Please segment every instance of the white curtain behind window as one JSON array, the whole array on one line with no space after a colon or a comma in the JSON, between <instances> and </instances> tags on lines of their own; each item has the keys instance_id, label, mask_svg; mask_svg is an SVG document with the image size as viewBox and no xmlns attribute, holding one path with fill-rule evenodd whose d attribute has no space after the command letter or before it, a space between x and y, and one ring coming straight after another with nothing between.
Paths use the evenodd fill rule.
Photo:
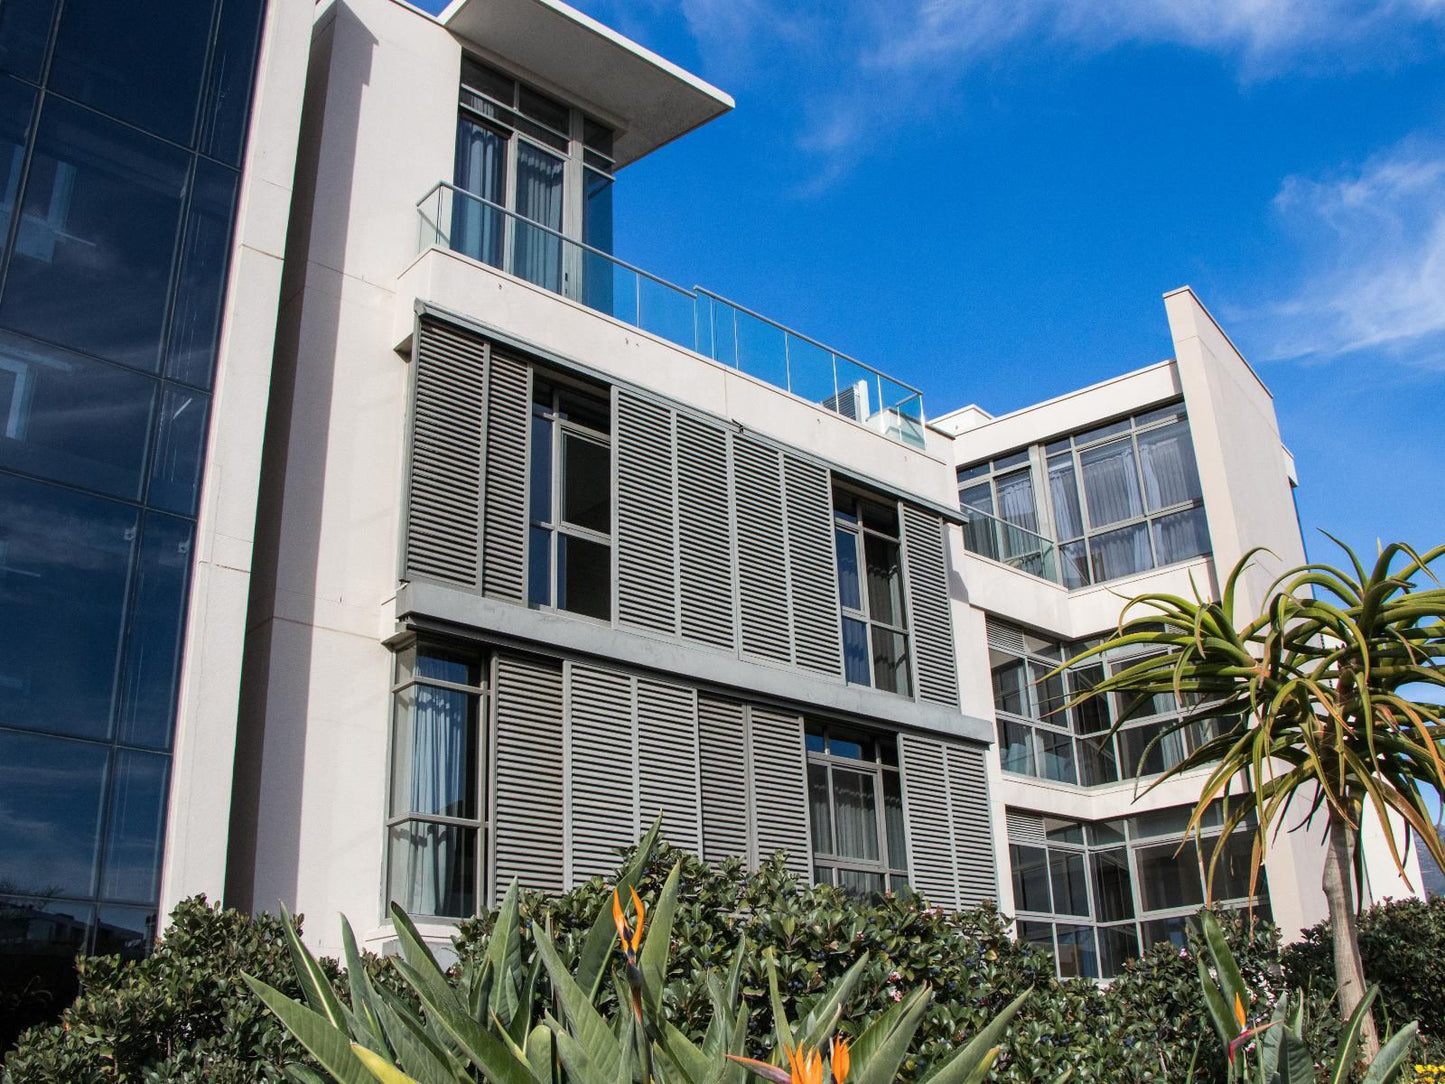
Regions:
<instances>
[{"instance_id":1,"label":"white curtain behind window","mask_svg":"<svg viewBox=\"0 0 1445 1084\"><path fill-rule=\"evenodd\" d=\"M516 210L521 218L560 232L562 226L563 160L524 142L518 142ZM561 240L551 234L518 220L516 226L514 274L553 291L561 292Z\"/></svg>"},{"instance_id":2,"label":"white curtain behind window","mask_svg":"<svg viewBox=\"0 0 1445 1084\"><path fill-rule=\"evenodd\" d=\"M835 821L839 854L848 857L876 861L879 857L879 845L876 800L872 777L853 772L834 769L833 774L833 790Z\"/></svg>"},{"instance_id":3,"label":"white curtain behind window","mask_svg":"<svg viewBox=\"0 0 1445 1084\"><path fill-rule=\"evenodd\" d=\"M474 816L471 797L468 793L467 759L470 755L470 695L462 692L417 686L414 712L410 812L447 816ZM465 860L459 844L469 833L447 826L414 824L408 873L411 908L422 914L450 914L449 894L459 882L460 866Z\"/></svg>"},{"instance_id":4,"label":"white curtain behind window","mask_svg":"<svg viewBox=\"0 0 1445 1084\"><path fill-rule=\"evenodd\" d=\"M1091 525L1094 529L1142 515L1143 509L1132 442L1126 439L1081 452L1080 459L1087 504Z\"/></svg>"},{"instance_id":5,"label":"white curtain behind window","mask_svg":"<svg viewBox=\"0 0 1445 1084\"><path fill-rule=\"evenodd\" d=\"M1138 436L1139 452L1145 490L1150 511L1197 499L1201 496L1196 464L1187 422L1179 422Z\"/></svg>"},{"instance_id":6,"label":"white curtain behind window","mask_svg":"<svg viewBox=\"0 0 1445 1084\"><path fill-rule=\"evenodd\" d=\"M489 128L465 119L459 120L455 182L457 187L498 205L505 204L504 190L506 138ZM505 223L502 211L458 193L453 193L451 249L500 268Z\"/></svg>"}]
</instances>

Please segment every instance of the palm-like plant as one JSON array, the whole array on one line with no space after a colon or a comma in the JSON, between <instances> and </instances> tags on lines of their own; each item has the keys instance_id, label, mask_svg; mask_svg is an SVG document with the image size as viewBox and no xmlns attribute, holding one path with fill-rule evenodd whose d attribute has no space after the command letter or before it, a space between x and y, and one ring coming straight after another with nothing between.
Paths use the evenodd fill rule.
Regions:
<instances>
[{"instance_id":1,"label":"palm-like plant","mask_svg":"<svg viewBox=\"0 0 1445 1084\"><path fill-rule=\"evenodd\" d=\"M1445 546L1421 554L1398 542L1382 549L1372 570L1339 540L1351 569L1310 563L1288 571L1271 584L1263 610L1239 625L1235 614L1238 582L1257 550L1249 552L1231 571L1218 602L1160 594L1142 594L1125 606L1116 635L1064 666L1120 649L1154 651L1077 696L1076 702L1114 691L1134 695L1171 694L1194 707L1162 735L1213 719L1212 737L1153 783L1209 767L1188 828L1196 836L1207 809L1223 798L1224 829L1207 864L1210 884L1230 833L1252 813L1257 817L1250 876L1251 896L1270 841L1293 809L1305 825L1324 817L1327 849L1323 881L1331 923L1340 1011L1348 1018L1365 997L1366 986L1356 932L1359 839L1368 809L1378 817L1393 858L1402 875L1410 836L1445 863L1445 847L1433 827L1424 791L1445 799L1445 723L1440 705L1421 701L1411 686L1445 687L1445 590L1430 570ZM1373 1021L1366 1013L1362 1046L1369 1057L1379 1050Z\"/></svg>"}]
</instances>

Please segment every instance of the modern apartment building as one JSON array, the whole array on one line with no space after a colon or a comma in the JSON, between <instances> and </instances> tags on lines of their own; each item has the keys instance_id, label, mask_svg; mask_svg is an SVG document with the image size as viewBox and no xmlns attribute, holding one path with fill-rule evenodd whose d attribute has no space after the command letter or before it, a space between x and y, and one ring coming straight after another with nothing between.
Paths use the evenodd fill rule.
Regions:
<instances>
[{"instance_id":1,"label":"modern apartment building","mask_svg":"<svg viewBox=\"0 0 1445 1084\"><path fill-rule=\"evenodd\" d=\"M0 663L0 875L25 908L10 940L55 941L100 948L152 931L157 909L198 891L245 908L346 914L373 948L387 945L386 901L401 901L437 941L511 882L558 891L601 872L660 811L670 840L710 858L786 853L799 876L868 892L912 884L946 907L994 900L1070 974L1105 977L1146 940L1174 938L1203 893L1196 853L1178 849L1190 779L1134 800L1141 772L1161 771L1193 736L1146 748L1176 704L1156 703L1104 742L1117 703L1074 714L1054 710L1090 672L1039 682L1052 665L1117 622L1121 597L1154 588L1215 590L1218 571L1259 543L1288 565L1302 556L1291 477L1267 391L1188 289L1165 299L1176 358L1025 411L927 416L920 390L705 289L675 285L613 257L612 193L630 164L733 108L726 94L556 0L458 0L437 18L395 0L276 0L251 6L255 89L222 154L207 105L187 137L175 119L117 118L136 147L148 122L182 170L175 222L117 214L126 169L161 177L129 147L105 151L90 235L65 210L86 169L45 155L48 111L104 119L61 77L69 13L100 4L59 0L43 63L19 83L14 168L0 317L0 406L21 419L53 375L6 385L6 357L61 357L14 372L86 373L56 388L54 456L32 436L0 440L0 533L0 590L21 610ZM1258 900L1288 931L1322 916L1317 839L1281 837ZM103 279L83 253L125 241L153 261ZM250 83L208 45L196 79L229 78L228 103ZM204 239L212 309L183 309L198 289L191 237ZM218 41L247 0L223 0L197 41ZM1216 889L1247 904L1237 852ZM88 278L47 281L70 244ZM118 76L104 102L140 97L144 79ZM1404 892L1371 858L1376 894ZM316 922L307 933L330 950L335 924ZM147 404L119 411L124 385Z\"/></svg>"},{"instance_id":2,"label":"modern apartment building","mask_svg":"<svg viewBox=\"0 0 1445 1084\"><path fill-rule=\"evenodd\" d=\"M0 208L0 863L0 1002L10 1023L14 993L36 976L64 975L75 951L139 953L156 931L163 838L185 847L187 807L182 780L188 735L236 700L245 609L244 569L248 563L260 449L258 419L265 409L311 5L295 0L194 0L190 3L8 0L0 8L0 133L4 196Z\"/></svg>"}]
</instances>

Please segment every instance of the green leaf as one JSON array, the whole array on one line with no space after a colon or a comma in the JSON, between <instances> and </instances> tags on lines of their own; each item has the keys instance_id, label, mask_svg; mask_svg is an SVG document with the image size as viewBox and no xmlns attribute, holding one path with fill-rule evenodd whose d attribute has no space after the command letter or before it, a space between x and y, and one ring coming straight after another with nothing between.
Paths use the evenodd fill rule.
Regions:
<instances>
[{"instance_id":1,"label":"green leaf","mask_svg":"<svg viewBox=\"0 0 1445 1084\"><path fill-rule=\"evenodd\" d=\"M382 1084L421 1084L419 1082L398 1069L374 1051L359 1044L352 1044L352 1051L374 1078Z\"/></svg>"},{"instance_id":2,"label":"green leaf","mask_svg":"<svg viewBox=\"0 0 1445 1084\"><path fill-rule=\"evenodd\" d=\"M269 985L243 972L242 978L292 1034L339 1084L374 1084L374 1079L354 1054L349 1037L319 1013L289 998Z\"/></svg>"},{"instance_id":3,"label":"green leaf","mask_svg":"<svg viewBox=\"0 0 1445 1084\"><path fill-rule=\"evenodd\" d=\"M673 866L650 913L639 960L645 999L655 1018L661 1014L673 925L678 899L678 889L681 864Z\"/></svg>"},{"instance_id":4,"label":"green leaf","mask_svg":"<svg viewBox=\"0 0 1445 1084\"><path fill-rule=\"evenodd\" d=\"M594 1007L592 1000L565 969L548 934L534 925L533 932L535 943L570 1031L585 1048L603 1084L612 1084L622 1054L617 1038ZM565 1063L566 1051L559 1037L558 1044Z\"/></svg>"},{"instance_id":5,"label":"green leaf","mask_svg":"<svg viewBox=\"0 0 1445 1084\"><path fill-rule=\"evenodd\" d=\"M514 877L502 900L487 948L487 957L493 972L493 991L489 1007L505 1025L509 1026L518 1007L521 982L521 942L519 924L520 885Z\"/></svg>"},{"instance_id":6,"label":"green leaf","mask_svg":"<svg viewBox=\"0 0 1445 1084\"><path fill-rule=\"evenodd\" d=\"M1236 1037L1241 1029L1233 1012L1236 1003L1241 1004L1247 1009L1250 1003L1250 992L1243 979L1224 932L1215 915L1210 910L1201 910L1200 916L1207 948L1213 960L1220 987L1230 1011L1230 1019L1235 1026L1229 1039Z\"/></svg>"},{"instance_id":7,"label":"green leaf","mask_svg":"<svg viewBox=\"0 0 1445 1084\"><path fill-rule=\"evenodd\" d=\"M924 1084L981 1084L998 1055L1000 1043L1012 1020L1033 993L1029 989L1015 999L999 1013L964 1046L946 1059L937 1068L925 1075Z\"/></svg>"},{"instance_id":8,"label":"green leaf","mask_svg":"<svg viewBox=\"0 0 1445 1084\"><path fill-rule=\"evenodd\" d=\"M1418 1023L1412 1021L1393 1035L1386 1041L1366 1072L1362 1084L1391 1084L1399 1075L1406 1064L1418 1031Z\"/></svg>"},{"instance_id":9,"label":"green leaf","mask_svg":"<svg viewBox=\"0 0 1445 1084\"><path fill-rule=\"evenodd\" d=\"M413 987L430 1016L492 1084L534 1084L529 1066L516 1058L506 1044L474 1019L460 1004L451 990L439 996L424 971L394 958L392 962Z\"/></svg>"},{"instance_id":10,"label":"green leaf","mask_svg":"<svg viewBox=\"0 0 1445 1084\"><path fill-rule=\"evenodd\" d=\"M691 1084L706 1084L720 1075L722 1071L721 1058L710 1057L691 1042L684 1033L668 1021L663 1021L661 1028L663 1042L660 1047L678 1068L683 1078Z\"/></svg>"},{"instance_id":11,"label":"green leaf","mask_svg":"<svg viewBox=\"0 0 1445 1084\"><path fill-rule=\"evenodd\" d=\"M866 1063L853 1065L849 1077L850 1084L892 1084L906 1055L931 999L931 992L925 987L920 989L914 1003L900 1015L891 1031L870 1055Z\"/></svg>"},{"instance_id":12,"label":"green leaf","mask_svg":"<svg viewBox=\"0 0 1445 1084\"><path fill-rule=\"evenodd\" d=\"M1301 1038L1286 1030L1281 1030L1281 1035L1277 1074L1280 1084L1314 1084L1315 1080L1314 1059L1312 1053Z\"/></svg>"},{"instance_id":13,"label":"green leaf","mask_svg":"<svg viewBox=\"0 0 1445 1084\"><path fill-rule=\"evenodd\" d=\"M810 1011L799 1024L796 1030L802 1045L806 1048L819 1047L833 1030L862 978L869 960L868 954L864 951L858 959L833 985L828 992Z\"/></svg>"},{"instance_id":14,"label":"green leaf","mask_svg":"<svg viewBox=\"0 0 1445 1084\"><path fill-rule=\"evenodd\" d=\"M398 1061L403 1069L423 1084L469 1084L471 1078L459 1060L434 1040L418 1020L394 1007L390 1002L383 1000L378 1003L378 1015L391 1047L396 1053Z\"/></svg>"},{"instance_id":15,"label":"green leaf","mask_svg":"<svg viewBox=\"0 0 1445 1084\"><path fill-rule=\"evenodd\" d=\"M572 1036L563 1025L548 1014L545 1018L553 1036L561 1062L565 1070L569 1084L615 1084L615 1070L621 1063L621 1053L619 1048L612 1076L600 1068L590 1054L588 1046ZM616 1039L609 1034L609 1038L615 1045Z\"/></svg>"},{"instance_id":16,"label":"green leaf","mask_svg":"<svg viewBox=\"0 0 1445 1084\"><path fill-rule=\"evenodd\" d=\"M538 1024L528 1033L525 1048L526 1057L533 1075L540 1084L551 1084L554 1070L554 1058L556 1051L552 1030L544 1024Z\"/></svg>"},{"instance_id":17,"label":"green leaf","mask_svg":"<svg viewBox=\"0 0 1445 1084\"><path fill-rule=\"evenodd\" d=\"M1351 1077L1365 1018L1378 995L1379 989L1377 985L1372 985L1368 989L1348 1020L1337 1044L1336 1064L1334 1072L1331 1077L1331 1084L1345 1084Z\"/></svg>"},{"instance_id":18,"label":"green leaf","mask_svg":"<svg viewBox=\"0 0 1445 1084\"><path fill-rule=\"evenodd\" d=\"M408 981L416 988L418 994L428 993L432 1002L446 1005L457 1013L469 1012L469 1008L449 981L429 948L404 910L395 903L391 904L391 915L394 929L403 952L402 961L393 957L393 965L400 967L403 961L407 966Z\"/></svg>"},{"instance_id":19,"label":"green leaf","mask_svg":"<svg viewBox=\"0 0 1445 1084\"><path fill-rule=\"evenodd\" d=\"M346 1013L326 976L313 956L301 941L296 931L295 923L285 905L281 904L282 921L288 947L306 1001L312 1009L321 1015L335 1028L344 1029L348 1026Z\"/></svg>"},{"instance_id":20,"label":"green leaf","mask_svg":"<svg viewBox=\"0 0 1445 1084\"><path fill-rule=\"evenodd\" d=\"M770 945L764 952L764 959L768 978L770 1001L778 1044L778 1048L774 1053L775 1059L782 1059L784 1051L796 1048L792 1029L789 1024L779 988L776 969L776 952Z\"/></svg>"},{"instance_id":21,"label":"green leaf","mask_svg":"<svg viewBox=\"0 0 1445 1084\"><path fill-rule=\"evenodd\" d=\"M610 901L605 901L586 937L580 954L575 981L587 993L589 1001L595 1001L615 943L616 933ZM629 888L636 887L649 862L660 832L661 814L640 841L631 859L620 872L616 888L625 899Z\"/></svg>"},{"instance_id":22,"label":"green leaf","mask_svg":"<svg viewBox=\"0 0 1445 1084\"><path fill-rule=\"evenodd\" d=\"M1196 957L1196 962L1201 990L1209 1016L1223 1045L1227 1048L1239 1031L1237 1021L1222 992L1211 975L1202 957Z\"/></svg>"},{"instance_id":23,"label":"green leaf","mask_svg":"<svg viewBox=\"0 0 1445 1084\"><path fill-rule=\"evenodd\" d=\"M375 997L349 921L342 915L341 920L344 955L351 998L351 1030L353 1037L361 1041L372 1050L385 1057L389 1052L384 1034L378 1015Z\"/></svg>"}]
</instances>

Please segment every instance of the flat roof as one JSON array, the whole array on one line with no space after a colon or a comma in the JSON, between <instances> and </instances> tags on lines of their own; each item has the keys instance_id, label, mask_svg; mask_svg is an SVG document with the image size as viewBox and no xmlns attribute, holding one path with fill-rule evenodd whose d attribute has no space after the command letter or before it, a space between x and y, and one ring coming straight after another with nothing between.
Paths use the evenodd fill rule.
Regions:
<instances>
[{"instance_id":1,"label":"flat roof","mask_svg":"<svg viewBox=\"0 0 1445 1084\"><path fill-rule=\"evenodd\" d=\"M602 119L621 125L613 153L620 168L734 108L734 100L727 94L560 0L453 0L437 18L448 30L521 67L603 113Z\"/></svg>"}]
</instances>

